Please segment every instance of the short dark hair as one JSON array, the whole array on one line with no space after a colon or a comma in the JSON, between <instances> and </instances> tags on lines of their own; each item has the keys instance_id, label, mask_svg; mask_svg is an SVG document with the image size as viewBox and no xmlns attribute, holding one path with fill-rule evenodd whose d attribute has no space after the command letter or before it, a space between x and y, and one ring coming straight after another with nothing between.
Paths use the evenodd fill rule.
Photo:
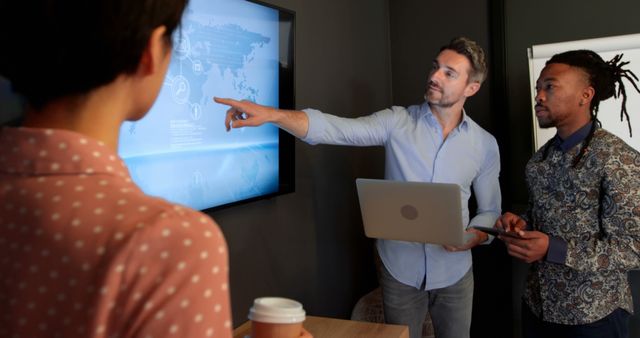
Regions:
<instances>
[{"instance_id":1,"label":"short dark hair","mask_svg":"<svg viewBox=\"0 0 640 338\"><path fill-rule=\"evenodd\" d=\"M120 74L130 74L135 72L153 30L163 24L166 28L165 36L170 45L172 34L179 24L188 0L41 0L19 1L0 1L0 45L4 46L0 58L0 74L11 81L14 91L24 96L30 105L39 108L54 100L62 97L85 94L91 90L111 82Z\"/></svg>"},{"instance_id":2,"label":"short dark hair","mask_svg":"<svg viewBox=\"0 0 640 338\"><path fill-rule=\"evenodd\" d=\"M600 102L609 98L615 94L615 87L616 81L614 77L614 73L609 65L596 53L590 50L573 50L553 55L544 65L555 64L564 64L581 69L587 74L589 85L594 88L595 93L591 103L591 111L597 112Z\"/></svg>"},{"instance_id":3,"label":"short dark hair","mask_svg":"<svg viewBox=\"0 0 640 338\"><path fill-rule=\"evenodd\" d=\"M444 50L451 50L466 57L469 61L471 65L471 70L469 74L469 80L479 82L480 84L486 79L487 69L486 55L482 47L481 47L474 41L465 37L456 37L447 44L441 47L440 52Z\"/></svg>"},{"instance_id":4,"label":"short dark hair","mask_svg":"<svg viewBox=\"0 0 640 338\"><path fill-rule=\"evenodd\" d=\"M623 54L619 54L610 60L605 62L596 52L589 50L573 50L553 55L544 65L555 64L564 64L582 69L588 76L589 85L594 88L595 93L590 106L592 119L596 121L600 102L613 96L617 97L622 95L621 119L622 115L626 116L630 133L631 135L631 127L628 114L626 108L626 92L624 84L621 80L626 78L639 93L640 91L636 83L638 79L633 72L622 67L630 63L622 60Z\"/></svg>"}]
</instances>

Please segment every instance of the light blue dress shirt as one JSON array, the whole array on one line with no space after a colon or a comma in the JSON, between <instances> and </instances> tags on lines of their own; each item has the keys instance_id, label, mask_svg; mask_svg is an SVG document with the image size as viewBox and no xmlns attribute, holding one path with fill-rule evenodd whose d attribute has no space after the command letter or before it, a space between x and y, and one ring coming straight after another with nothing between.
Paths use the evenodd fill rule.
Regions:
<instances>
[{"instance_id":1,"label":"light blue dress shirt","mask_svg":"<svg viewBox=\"0 0 640 338\"><path fill-rule=\"evenodd\" d=\"M360 118L342 118L311 109L304 110L309 119L309 129L304 141L310 144L327 144L361 146L385 146L385 178L390 180L453 183L460 185L463 219L463 224L487 226L492 227L501 212L501 196L498 179L500 168L499 150L495 138L474 122L464 112L462 121L443 141L443 130L426 102L424 104L407 107L393 107ZM377 240L377 248L383 263L394 278L404 284L420 288L426 275L425 289L430 290L449 286L459 281L472 266L471 251L447 252L441 245L437 245L391 240ZM468 202L471 193L473 187L478 206L477 215L469 222Z\"/></svg>"}]
</instances>

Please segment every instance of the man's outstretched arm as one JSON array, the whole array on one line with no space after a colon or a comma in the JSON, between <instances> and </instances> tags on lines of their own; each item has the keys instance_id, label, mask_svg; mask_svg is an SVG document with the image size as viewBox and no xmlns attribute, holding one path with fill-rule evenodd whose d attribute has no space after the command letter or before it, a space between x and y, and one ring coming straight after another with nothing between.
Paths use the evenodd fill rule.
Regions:
<instances>
[{"instance_id":1,"label":"man's outstretched arm","mask_svg":"<svg viewBox=\"0 0 640 338\"><path fill-rule=\"evenodd\" d=\"M308 117L303 111L293 110L283 110L257 104L246 100L240 101L227 98L220 98L214 97L215 102L226 105L230 107L226 112L225 125L228 132L232 128L237 128L249 126L255 127L267 123L272 123L298 138L303 138L307 135L309 124Z\"/></svg>"}]
</instances>

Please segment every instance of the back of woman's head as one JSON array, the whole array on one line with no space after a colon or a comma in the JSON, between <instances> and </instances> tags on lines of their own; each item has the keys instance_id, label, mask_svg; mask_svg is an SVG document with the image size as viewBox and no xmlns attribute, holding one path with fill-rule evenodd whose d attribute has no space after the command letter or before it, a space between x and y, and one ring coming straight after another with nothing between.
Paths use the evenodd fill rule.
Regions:
<instances>
[{"instance_id":1,"label":"back of woman's head","mask_svg":"<svg viewBox=\"0 0 640 338\"><path fill-rule=\"evenodd\" d=\"M30 1L1 1L0 6L0 45L4 46L0 57L0 74L10 80L15 91L23 95L31 105L37 108L61 97L81 95L112 81L120 74L129 74L135 72L152 31L159 26L166 26L166 39L170 43L172 33L178 26L188 0L34 0Z\"/></svg>"}]
</instances>

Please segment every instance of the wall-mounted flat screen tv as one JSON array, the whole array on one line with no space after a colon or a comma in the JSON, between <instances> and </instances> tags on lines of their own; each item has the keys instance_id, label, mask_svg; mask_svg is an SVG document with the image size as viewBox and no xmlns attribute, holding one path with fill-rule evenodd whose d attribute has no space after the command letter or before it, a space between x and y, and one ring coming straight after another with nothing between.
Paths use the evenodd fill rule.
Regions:
<instances>
[{"instance_id":1,"label":"wall-mounted flat screen tv","mask_svg":"<svg viewBox=\"0 0 640 338\"><path fill-rule=\"evenodd\" d=\"M126 163L134 181L147 193L200 210L216 208L290 192L294 189L294 157L293 137L272 125L238 129L226 133L224 122L226 107L212 101L213 96L250 100L260 104L290 109L294 108L294 13L262 2L239 0L191 0L185 12L180 29L175 31L171 63L158 98L149 113L140 121L124 123L120 130L119 153Z\"/></svg>"}]
</instances>

